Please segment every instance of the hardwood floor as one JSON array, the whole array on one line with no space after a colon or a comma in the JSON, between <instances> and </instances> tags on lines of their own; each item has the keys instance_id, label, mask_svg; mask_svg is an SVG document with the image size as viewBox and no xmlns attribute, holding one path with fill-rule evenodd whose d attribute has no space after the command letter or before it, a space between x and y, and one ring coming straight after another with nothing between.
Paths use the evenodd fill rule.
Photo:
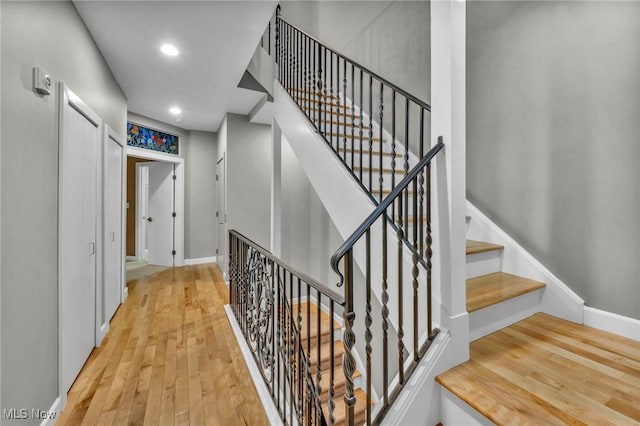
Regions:
<instances>
[{"instance_id":1,"label":"hardwood floor","mask_svg":"<svg viewBox=\"0 0 640 426\"><path fill-rule=\"evenodd\" d=\"M129 296L111 321L110 330L100 347L94 350L68 394L68 403L56 425L268 425L267 419L222 306L230 299L217 264L205 264L172 269L138 280L129 282Z\"/></svg>"},{"instance_id":2,"label":"hardwood floor","mask_svg":"<svg viewBox=\"0 0 640 426\"><path fill-rule=\"evenodd\" d=\"M438 382L498 425L640 425L640 342L625 338L543 314L537 314L524 320L472 343L470 361L446 372L436 378Z\"/></svg>"}]
</instances>

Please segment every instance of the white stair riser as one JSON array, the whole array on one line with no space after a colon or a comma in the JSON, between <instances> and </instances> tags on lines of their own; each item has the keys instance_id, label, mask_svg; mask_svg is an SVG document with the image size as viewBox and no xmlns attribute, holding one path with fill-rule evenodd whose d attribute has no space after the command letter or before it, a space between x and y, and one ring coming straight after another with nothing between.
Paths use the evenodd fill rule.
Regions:
<instances>
[{"instance_id":1,"label":"white stair riser","mask_svg":"<svg viewBox=\"0 0 640 426\"><path fill-rule=\"evenodd\" d=\"M534 314L542 311L542 297L544 292L544 288L542 288L519 296L471 313L469 315L470 335L470 341L474 341L478 339L522 320Z\"/></svg>"},{"instance_id":2,"label":"white stair riser","mask_svg":"<svg viewBox=\"0 0 640 426\"><path fill-rule=\"evenodd\" d=\"M441 413L441 423L445 425L485 426L495 425L492 422L477 411L472 407L445 388L441 386L441 404L440 409Z\"/></svg>"},{"instance_id":3,"label":"white stair riser","mask_svg":"<svg viewBox=\"0 0 640 426\"><path fill-rule=\"evenodd\" d=\"M496 250L492 251L468 255L466 257L466 278L469 279L493 273L502 271L503 261L502 250Z\"/></svg>"}]
</instances>

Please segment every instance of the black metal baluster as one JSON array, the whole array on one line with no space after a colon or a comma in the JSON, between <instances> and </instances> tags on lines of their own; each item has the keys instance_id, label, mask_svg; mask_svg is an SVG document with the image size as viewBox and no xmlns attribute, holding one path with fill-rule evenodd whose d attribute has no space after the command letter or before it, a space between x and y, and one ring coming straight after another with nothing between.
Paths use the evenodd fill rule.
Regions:
<instances>
[{"instance_id":1,"label":"black metal baluster","mask_svg":"<svg viewBox=\"0 0 640 426\"><path fill-rule=\"evenodd\" d=\"M353 253L351 248L345 256L344 271L344 276L345 280L344 284L345 296L343 317L345 330L344 331L343 340L345 351L343 358L343 366L345 378L345 393L344 397L346 412L346 423L349 425L354 425L354 408L356 401L354 393L354 388L353 375L355 371L355 359L352 353L356 338L353 330L353 326L356 315L354 311L353 288Z\"/></svg>"},{"instance_id":2,"label":"black metal baluster","mask_svg":"<svg viewBox=\"0 0 640 426\"><path fill-rule=\"evenodd\" d=\"M387 272L388 272L387 265L387 210L386 208L382 216L382 307L381 311L382 315L383 343L383 391L384 407L388 407L389 403L388 386L389 386L388 373L388 332L389 324L388 320L389 312L388 305L389 297L388 293Z\"/></svg>"},{"instance_id":3,"label":"black metal baluster","mask_svg":"<svg viewBox=\"0 0 640 426\"><path fill-rule=\"evenodd\" d=\"M342 110L343 116L343 124L342 128L343 134L343 142L345 154L344 161L345 164L348 164L347 159L347 133L346 128L347 128L346 124L347 114L346 100L347 90L347 61L343 57L343 81L342 100L343 106Z\"/></svg>"},{"instance_id":4,"label":"black metal baluster","mask_svg":"<svg viewBox=\"0 0 640 426\"><path fill-rule=\"evenodd\" d=\"M404 167L404 175L408 174L409 170L409 146L410 142L409 127L409 116L410 112L409 107L409 99L405 97L405 138ZM405 223L406 231L408 231L409 225L408 219L409 215L409 189L405 193ZM408 236L407 232L404 233Z\"/></svg>"},{"instance_id":5,"label":"black metal baluster","mask_svg":"<svg viewBox=\"0 0 640 426\"><path fill-rule=\"evenodd\" d=\"M383 185L384 181L383 174L383 120L383 106L384 86L382 82L380 82L380 91L379 114L379 132L380 136L379 141L379 180L379 191L380 189L379 200L380 202L384 199L384 190Z\"/></svg>"},{"instance_id":6,"label":"black metal baluster","mask_svg":"<svg viewBox=\"0 0 640 426\"><path fill-rule=\"evenodd\" d=\"M392 92L392 129L391 152L391 189L395 188L396 158L396 92L394 89ZM392 211L392 217L396 218L395 217L395 202L391 205Z\"/></svg>"},{"instance_id":7,"label":"black metal baluster","mask_svg":"<svg viewBox=\"0 0 640 426\"><path fill-rule=\"evenodd\" d=\"M359 119L359 138L360 142L359 167L359 179L362 184L363 182L363 145L363 107L364 109L363 100L363 71L364 70L360 69L360 76L359 87L360 91L359 96L359 112L360 110ZM353 124L353 117L352 119L352 126Z\"/></svg>"},{"instance_id":8,"label":"black metal baluster","mask_svg":"<svg viewBox=\"0 0 640 426\"><path fill-rule=\"evenodd\" d=\"M281 382L281 374L282 370L281 357L281 349L282 332L281 328L282 320L282 316L281 295L276 286L274 290L276 291L277 297L275 298L277 302L277 314L278 320L276 325L277 329L277 343L276 341L277 349L277 385L276 398L278 410L280 414L281 418L284 418L283 414L281 410L281 404L280 402L282 389ZM276 268L276 282L280 282L280 268L278 265Z\"/></svg>"},{"instance_id":9,"label":"black metal baluster","mask_svg":"<svg viewBox=\"0 0 640 426\"><path fill-rule=\"evenodd\" d=\"M329 145L333 147L333 129L334 117L335 99L337 99L334 82L334 57L335 55L332 51L330 54L330 91L332 102L331 100L331 105L329 117L330 121L329 141ZM339 147L337 144L334 150L339 156Z\"/></svg>"},{"instance_id":10,"label":"black metal baluster","mask_svg":"<svg viewBox=\"0 0 640 426\"><path fill-rule=\"evenodd\" d=\"M351 167L352 173L354 168L355 146L354 147L355 141L355 130L354 126L355 110L354 101L355 103L355 86L354 82L355 68L354 64L351 64L351 97L350 101L351 109L350 107L351 112L351 116L350 120L351 124L351 147L352 151L351 160ZM346 118L345 121L346 124Z\"/></svg>"},{"instance_id":11,"label":"black metal baluster","mask_svg":"<svg viewBox=\"0 0 640 426\"><path fill-rule=\"evenodd\" d=\"M323 79L322 72L322 63L321 46L317 43L317 49L316 53L317 57L317 74L316 87L318 103L318 110L317 127L320 134L323 134L322 129L322 112L324 104L324 100L322 94L322 83Z\"/></svg>"},{"instance_id":12,"label":"black metal baluster","mask_svg":"<svg viewBox=\"0 0 640 426\"><path fill-rule=\"evenodd\" d=\"M374 188L373 187L373 114L374 116L373 107L373 78L371 74L369 74L369 156L368 160L369 176L369 185L368 189L370 193L373 193Z\"/></svg>"},{"instance_id":13,"label":"black metal baluster","mask_svg":"<svg viewBox=\"0 0 640 426\"><path fill-rule=\"evenodd\" d=\"M418 178L419 186L419 205L420 203L418 222L420 224L419 229L419 242L420 246L419 250L420 256L424 256L424 206L423 202L424 198L424 173L421 171ZM424 113L425 111L422 107L420 110L420 137L419 156L421 160L424 156ZM427 172L429 170L427 166Z\"/></svg>"},{"instance_id":14,"label":"black metal baluster","mask_svg":"<svg viewBox=\"0 0 640 426\"><path fill-rule=\"evenodd\" d=\"M276 348L276 342L277 336L276 327L275 320L276 322L277 312L276 303L274 303L272 308L274 311L271 316L271 328L270 326L271 334L271 354L272 360L275 356ZM273 400L277 391L275 387L275 380L276 368L272 364L271 369L272 369L270 393ZM275 264L271 263L270 274L271 280L273 280L275 276ZM274 292L274 300L276 300L275 291ZM271 287L273 288L273 284Z\"/></svg>"},{"instance_id":15,"label":"black metal baluster","mask_svg":"<svg viewBox=\"0 0 640 426\"><path fill-rule=\"evenodd\" d=\"M403 244L404 235L403 222L403 207L402 192L399 197L398 210L399 216L397 232L397 256L398 263L397 267L398 273L398 280L397 284L398 292L398 330L397 334L398 338L398 353L399 383L404 385L404 347L403 340L404 336L403 317Z\"/></svg>"},{"instance_id":16,"label":"black metal baluster","mask_svg":"<svg viewBox=\"0 0 640 426\"><path fill-rule=\"evenodd\" d=\"M321 404L321 395L323 390L321 384L322 376L321 361L322 331L322 294L316 289L317 309L317 331L316 342L317 342L316 355L316 407L318 415L320 421L320 414L322 411L320 404Z\"/></svg>"},{"instance_id":17,"label":"black metal baluster","mask_svg":"<svg viewBox=\"0 0 640 426\"><path fill-rule=\"evenodd\" d=\"M335 421L334 411L335 409L335 400L334 402L335 394L334 384L335 374L335 367L334 363L335 355L335 331L333 326L334 312L334 300L329 298L329 315L331 323L330 332L330 350L329 393L328 402L329 422L329 426L334 425Z\"/></svg>"},{"instance_id":18,"label":"black metal baluster","mask_svg":"<svg viewBox=\"0 0 640 426\"><path fill-rule=\"evenodd\" d=\"M288 313L289 317L288 320L289 346L288 344L289 352L289 360L290 366L288 370L289 386L289 407L290 419L289 424L293 424L294 405L295 373L296 369L300 369L300 367L296 361L296 335L293 323L293 273L289 270L289 284Z\"/></svg>"},{"instance_id":19,"label":"black metal baluster","mask_svg":"<svg viewBox=\"0 0 640 426\"><path fill-rule=\"evenodd\" d=\"M414 361L419 362L419 356L418 350L419 346L419 335L418 331L419 317L418 294L419 284L418 280L419 274L419 269L418 265L419 259L418 234L418 226L421 227L421 223L417 222L418 218L418 202L417 198L418 194L418 180L414 178L413 181L413 201L412 209L413 225L412 234L413 244L412 243L413 250L412 257L413 267L412 269L413 281L413 343Z\"/></svg>"},{"instance_id":20,"label":"black metal baluster","mask_svg":"<svg viewBox=\"0 0 640 426\"><path fill-rule=\"evenodd\" d=\"M298 276L297 281L297 293L298 297L297 310L297 341L296 350L299 362L298 363L297 377L298 387L298 392L296 400L298 416L301 421L303 410L303 396L304 392L303 375L303 371L305 371L307 367L304 360L305 360L302 349L302 325L301 302L302 297L301 292L301 280Z\"/></svg>"},{"instance_id":21,"label":"black metal baluster","mask_svg":"<svg viewBox=\"0 0 640 426\"><path fill-rule=\"evenodd\" d=\"M366 364L366 390L367 394L366 409L366 424L368 425L372 424L371 411L372 379L372 347L371 343L372 339L372 334L371 329L372 321L371 310L372 312L371 301L371 245L370 230L367 230L365 235L366 266L365 270L366 282L366 303L365 326Z\"/></svg>"},{"instance_id":22,"label":"black metal baluster","mask_svg":"<svg viewBox=\"0 0 640 426\"><path fill-rule=\"evenodd\" d=\"M328 73L327 68L327 51L326 46L323 50L324 72L323 78L324 76L323 83L323 95L325 99L325 103L328 102L328 105L325 107L323 115L324 119L323 126L324 130L325 140L327 139L327 107L334 101L330 95L327 90L327 77ZM331 136L329 134L329 142ZM331 145L330 141L328 145Z\"/></svg>"},{"instance_id":23,"label":"black metal baluster","mask_svg":"<svg viewBox=\"0 0 640 426\"><path fill-rule=\"evenodd\" d=\"M282 83L282 73L281 58L280 60L281 55L280 48L281 50L280 41L280 31L282 26L282 22L279 16L279 11L280 10L276 9L276 26L275 31L276 31L275 35L276 51L276 63L278 66L278 81Z\"/></svg>"}]
</instances>

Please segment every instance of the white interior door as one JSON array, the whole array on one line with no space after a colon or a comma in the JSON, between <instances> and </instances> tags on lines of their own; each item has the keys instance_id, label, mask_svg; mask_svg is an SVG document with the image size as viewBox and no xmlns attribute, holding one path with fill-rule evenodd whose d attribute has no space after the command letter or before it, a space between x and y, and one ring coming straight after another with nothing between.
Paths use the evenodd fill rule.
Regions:
<instances>
[{"instance_id":1,"label":"white interior door","mask_svg":"<svg viewBox=\"0 0 640 426\"><path fill-rule=\"evenodd\" d=\"M165 266L173 266L174 234L174 220L173 216L174 208L174 188L173 171L174 165L170 163L157 162L159 163L149 163L149 207L147 221L147 236L149 245L148 260L149 264Z\"/></svg>"},{"instance_id":2,"label":"white interior door","mask_svg":"<svg viewBox=\"0 0 640 426\"><path fill-rule=\"evenodd\" d=\"M225 158L223 156L217 163L216 170L217 211L217 218L218 228L217 233L218 237L217 258L217 262L220 266L222 270L226 272L226 258L225 254L226 246L226 211L225 200L226 202L225 191L226 188L225 183Z\"/></svg>"},{"instance_id":3,"label":"white interior door","mask_svg":"<svg viewBox=\"0 0 640 426\"><path fill-rule=\"evenodd\" d=\"M124 146L111 136L107 136L105 144L104 171L104 216L105 220L104 233L104 282L104 321L108 322L112 317L120 303L123 283L122 268L123 259L122 226L123 222L122 217L124 196L123 191L123 168Z\"/></svg>"},{"instance_id":4,"label":"white interior door","mask_svg":"<svg viewBox=\"0 0 640 426\"><path fill-rule=\"evenodd\" d=\"M100 121L78 98L62 86L62 97L61 110L59 234L59 318L60 384L61 392L66 393L75 379L95 345L96 304L97 220L97 178L99 129Z\"/></svg>"},{"instance_id":5,"label":"white interior door","mask_svg":"<svg viewBox=\"0 0 640 426\"><path fill-rule=\"evenodd\" d=\"M138 260L144 260L148 261L148 233L147 231L148 223L147 219L149 206L149 170L148 163L138 163L136 166L136 255Z\"/></svg>"}]
</instances>

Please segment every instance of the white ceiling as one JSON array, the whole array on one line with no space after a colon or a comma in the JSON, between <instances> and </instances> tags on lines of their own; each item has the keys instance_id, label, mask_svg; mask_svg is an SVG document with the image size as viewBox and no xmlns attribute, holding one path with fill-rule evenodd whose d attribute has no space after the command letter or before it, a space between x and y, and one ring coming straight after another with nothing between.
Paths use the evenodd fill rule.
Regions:
<instances>
[{"instance_id":1,"label":"white ceiling","mask_svg":"<svg viewBox=\"0 0 640 426\"><path fill-rule=\"evenodd\" d=\"M248 114L264 94L236 87L242 76L277 5L277 0L242 1L85 1L75 0L74 4L127 97L129 111L190 130L216 131L227 112ZM160 52L160 46L165 43L173 44L181 51L178 57L169 57ZM167 111L172 105L182 108L182 122L177 123L176 118Z\"/></svg>"}]
</instances>

